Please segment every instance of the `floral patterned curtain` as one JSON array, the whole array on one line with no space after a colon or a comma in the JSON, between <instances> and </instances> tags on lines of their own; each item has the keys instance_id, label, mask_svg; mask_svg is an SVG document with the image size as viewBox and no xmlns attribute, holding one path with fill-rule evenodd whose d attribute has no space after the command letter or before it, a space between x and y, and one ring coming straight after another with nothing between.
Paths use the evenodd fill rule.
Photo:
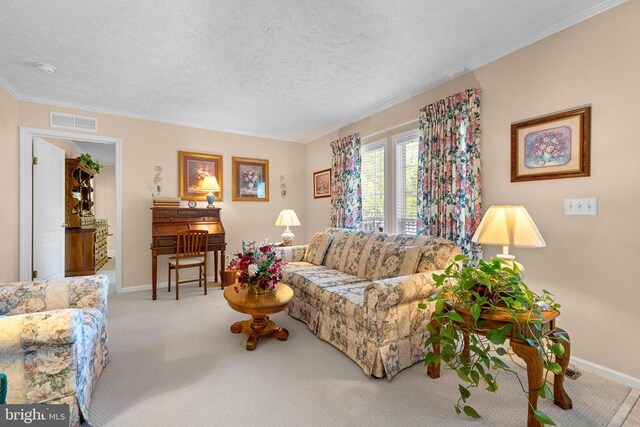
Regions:
<instances>
[{"instance_id":1,"label":"floral patterned curtain","mask_svg":"<svg viewBox=\"0 0 640 427\"><path fill-rule=\"evenodd\" d=\"M481 139L480 122L480 89L469 89L438 101L421 109L419 115L419 125L421 132L419 147L418 176L418 233L420 234L450 239L460 246L463 252L475 258L481 256L481 247L470 241L481 219L480 148Z\"/></svg>"},{"instance_id":2,"label":"floral patterned curtain","mask_svg":"<svg viewBox=\"0 0 640 427\"><path fill-rule=\"evenodd\" d=\"M355 134L341 138L331 143L333 153L332 166L331 224L335 227L357 229L362 223L361 161L360 149L361 145L359 134Z\"/></svg>"}]
</instances>

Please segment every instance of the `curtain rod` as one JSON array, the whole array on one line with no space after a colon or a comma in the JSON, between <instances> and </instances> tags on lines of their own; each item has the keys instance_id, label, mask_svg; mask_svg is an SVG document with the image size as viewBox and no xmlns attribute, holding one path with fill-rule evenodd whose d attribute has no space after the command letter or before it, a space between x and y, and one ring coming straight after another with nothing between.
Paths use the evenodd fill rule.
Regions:
<instances>
[{"instance_id":1,"label":"curtain rod","mask_svg":"<svg viewBox=\"0 0 640 427\"><path fill-rule=\"evenodd\" d=\"M360 139L364 140L387 132L401 127L406 126L415 122L416 123L420 120L418 119L414 119L412 120L404 123L388 128L373 133L363 137Z\"/></svg>"}]
</instances>

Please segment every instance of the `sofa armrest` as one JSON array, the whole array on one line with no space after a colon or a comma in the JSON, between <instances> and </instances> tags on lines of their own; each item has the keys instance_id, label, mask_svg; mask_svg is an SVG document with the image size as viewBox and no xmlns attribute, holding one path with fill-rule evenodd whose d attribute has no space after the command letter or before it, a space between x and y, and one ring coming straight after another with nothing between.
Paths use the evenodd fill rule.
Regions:
<instances>
[{"instance_id":1,"label":"sofa armrest","mask_svg":"<svg viewBox=\"0 0 640 427\"><path fill-rule=\"evenodd\" d=\"M441 274L443 270L437 270L375 281L368 285L365 291L364 298L364 302L367 312L372 314L381 309L394 306L400 304L427 298L436 290L436 284L433 278L433 274Z\"/></svg>"},{"instance_id":2,"label":"sofa armrest","mask_svg":"<svg viewBox=\"0 0 640 427\"><path fill-rule=\"evenodd\" d=\"M69 308L98 308L106 318L107 312L107 301L109 281L107 277L103 275L94 276L54 279L46 281L24 282L0 284L0 314L9 315L17 315Z\"/></svg>"},{"instance_id":3,"label":"sofa armrest","mask_svg":"<svg viewBox=\"0 0 640 427\"><path fill-rule=\"evenodd\" d=\"M83 324L82 311L75 309L63 309L9 316L0 318L0 353L11 353L31 351L45 348L70 345L81 339Z\"/></svg>"},{"instance_id":4,"label":"sofa armrest","mask_svg":"<svg viewBox=\"0 0 640 427\"><path fill-rule=\"evenodd\" d=\"M109 281L106 275L97 275L95 276L88 276L69 279L64 279L69 282L70 308L96 308L101 311L105 320L107 317Z\"/></svg>"},{"instance_id":5,"label":"sofa armrest","mask_svg":"<svg viewBox=\"0 0 640 427\"><path fill-rule=\"evenodd\" d=\"M282 258L285 262L298 262L302 261L306 252L308 245L298 245L294 246L290 246L278 247L274 249L278 255L278 257Z\"/></svg>"}]
</instances>

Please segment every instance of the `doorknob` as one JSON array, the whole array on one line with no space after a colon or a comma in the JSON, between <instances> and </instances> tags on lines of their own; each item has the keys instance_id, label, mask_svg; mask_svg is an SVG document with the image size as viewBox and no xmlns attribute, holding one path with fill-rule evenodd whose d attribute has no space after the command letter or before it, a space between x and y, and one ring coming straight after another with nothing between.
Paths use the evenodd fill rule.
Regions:
<instances>
[{"instance_id":1,"label":"doorknob","mask_svg":"<svg viewBox=\"0 0 640 427\"><path fill-rule=\"evenodd\" d=\"M68 227L68 223L64 222L66 223L62 223L61 226L62 228L66 228Z\"/></svg>"}]
</instances>

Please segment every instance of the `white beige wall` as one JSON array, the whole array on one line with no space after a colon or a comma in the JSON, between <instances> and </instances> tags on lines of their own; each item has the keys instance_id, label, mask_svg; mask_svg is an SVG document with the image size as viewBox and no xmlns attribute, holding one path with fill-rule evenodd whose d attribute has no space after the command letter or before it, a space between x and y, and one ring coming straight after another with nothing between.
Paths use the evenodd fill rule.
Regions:
<instances>
[{"instance_id":1,"label":"white beige wall","mask_svg":"<svg viewBox=\"0 0 640 427\"><path fill-rule=\"evenodd\" d=\"M179 150L223 154L223 183L224 201L215 204L222 209L221 214L226 231L229 251L238 251L242 240L279 240L282 229L273 225L280 209L292 208L303 218L305 217L304 158L305 145L281 141L179 126L18 101L0 89L0 136L4 150L0 163L0 171L7 201L0 223L0 231L9 243L0 260L0 274L4 280L18 280L18 231L19 223L18 200L18 126L49 129L49 112L53 111L97 117L99 122L100 135L122 138L123 184L123 288L151 283L151 259L149 247L151 240L151 195L154 190L153 180L155 164L163 167L163 194L178 194L178 165L177 154ZM270 168L270 202L231 202L231 159L232 155L268 159ZM166 257L159 257L159 281L166 281ZM280 175L286 176L288 194L285 200L280 195ZM294 230L303 241L306 234L304 224Z\"/></svg>"},{"instance_id":2,"label":"white beige wall","mask_svg":"<svg viewBox=\"0 0 640 427\"><path fill-rule=\"evenodd\" d=\"M65 151L65 159L72 159L77 157L82 154L79 149L67 141L67 140L55 138L52 138L41 138L43 139L51 144L52 144Z\"/></svg>"},{"instance_id":3,"label":"white beige wall","mask_svg":"<svg viewBox=\"0 0 640 427\"><path fill-rule=\"evenodd\" d=\"M100 173L94 177L94 201L95 205L94 212L96 219L107 218L109 226L109 235L107 238L107 246L108 250L116 250L116 231L117 227L116 218L116 177L115 166L109 165L103 165L100 170Z\"/></svg>"},{"instance_id":4,"label":"white beige wall","mask_svg":"<svg viewBox=\"0 0 640 427\"><path fill-rule=\"evenodd\" d=\"M432 90L307 145L307 178L315 170L328 167L330 160L329 140L357 131L363 136L415 119L419 108L442 97L470 87L482 87L482 176L484 207L497 204L524 204L534 218L547 242L547 247L542 249L522 249L513 251L527 268L527 282L536 289L546 288L554 292L563 306L559 324L572 334L573 355L638 378L640 371L636 356L640 350L640 288L634 268L640 257L640 228L637 217L640 209L640 139L638 129L638 111L640 64L638 49L640 41L640 1L632 1L561 32ZM518 183L510 183L510 123L585 104L592 104L592 138L591 177ZM307 229L309 234L329 225L329 199L314 200L310 195L307 199ZM598 198L598 216L576 217L563 215L563 198L589 196ZM495 255L500 248L485 247L485 256Z\"/></svg>"},{"instance_id":5,"label":"white beige wall","mask_svg":"<svg viewBox=\"0 0 640 427\"><path fill-rule=\"evenodd\" d=\"M2 210L0 214L0 236L2 240L2 249L0 259L0 282L18 279L18 264L19 242L17 220L19 212L19 188L17 184L19 170L18 159L19 155L18 140L18 134L17 101L12 95L0 88L0 146L2 150L2 158L0 162L0 184L2 199Z\"/></svg>"}]
</instances>

